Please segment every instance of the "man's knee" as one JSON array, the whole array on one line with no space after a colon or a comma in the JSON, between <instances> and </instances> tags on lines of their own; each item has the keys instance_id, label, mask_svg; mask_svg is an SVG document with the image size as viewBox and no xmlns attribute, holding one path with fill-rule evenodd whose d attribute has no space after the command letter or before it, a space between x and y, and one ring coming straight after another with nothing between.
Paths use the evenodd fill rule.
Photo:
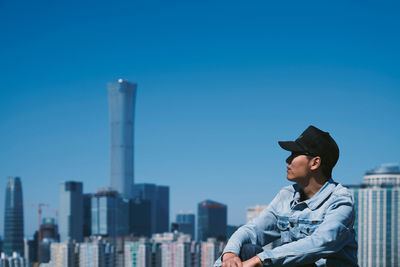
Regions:
<instances>
[{"instance_id":1,"label":"man's knee","mask_svg":"<svg viewBox=\"0 0 400 267\"><path fill-rule=\"evenodd\" d=\"M259 253L263 251L262 247L252 244L243 244L239 256L242 261L245 261L255 256Z\"/></svg>"}]
</instances>

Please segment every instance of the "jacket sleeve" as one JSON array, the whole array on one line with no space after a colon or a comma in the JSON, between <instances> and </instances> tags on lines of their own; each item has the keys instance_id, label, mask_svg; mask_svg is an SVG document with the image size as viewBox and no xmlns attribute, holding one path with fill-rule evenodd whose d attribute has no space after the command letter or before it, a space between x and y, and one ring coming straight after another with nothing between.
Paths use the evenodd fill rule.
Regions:
<instances>
[{"instance_id":1,"label":"jacket sleeve","mask_svg":"<svg viewBox=\"0 0 400 267\"><path fill-rule=\"evenodd\" d=\"M330 254L335 253L342 249L349 241L354 239L354 233L353 226L355 217L352 198L351 195L341 195L336 197L335 199L327 210L324 220L314 232L313 234L304 238L275 248L271 250L266 250L256 255L264 262L264 266L290 266L300 264L305 264L314 262L323 257Z\"/></svg>"},{"instance_id":2,"label":"jacket sleeve","mask_svg":"<svg viewBox=\"0 0 400 267\"><path fill-rule=\"evenodd\" d=\"M218 259L215 264L215 266L221 266L222 264L221 258L226 252L231 252L239 256L242 245L249 243L256 244L260 246L263 246L275 240L280 237L279 231L276 226L277 217L276 214L276 206L280 202L281 195L281 191L272 201L265 210L261 212L259 216L240 228L232 235L223 251L222 255Z\"/></svg>"}]
</instances>

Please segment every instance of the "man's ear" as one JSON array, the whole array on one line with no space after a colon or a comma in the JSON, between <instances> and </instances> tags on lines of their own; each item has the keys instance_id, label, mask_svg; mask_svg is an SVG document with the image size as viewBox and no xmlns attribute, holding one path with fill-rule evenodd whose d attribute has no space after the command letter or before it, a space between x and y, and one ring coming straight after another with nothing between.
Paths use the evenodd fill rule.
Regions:
<instances>
[{"instance_id":1,"label":"man's ear","mask_svg":"<svg viewBox=\"0 0 400 267\"><path fill-rule=\"evenodd\" d=\"M311 170L317 170L321 165L321 157L319 156L317 156L315 157L310 160L311 167L310 165Z\"/></svg>"}]
</instances>

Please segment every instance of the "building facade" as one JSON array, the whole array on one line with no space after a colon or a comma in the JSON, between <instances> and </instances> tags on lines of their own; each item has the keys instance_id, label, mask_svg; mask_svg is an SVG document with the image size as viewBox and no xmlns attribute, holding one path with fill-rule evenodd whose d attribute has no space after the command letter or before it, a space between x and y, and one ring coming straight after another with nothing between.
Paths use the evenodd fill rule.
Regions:
<instances>
[{"instance_id":1,"label":"building facade","mask_svg":"<svg viewBox=\"0 0 400 267\"><path fill-rule=\"evenodd\" d=\"M223 204L210 200L206 200L198 203L198 230L197 239L200 241L205 241L209 238L215 238L220 241L226 241L227 216L227 206Z\"/></svg>"},{"instance_id":2,"label":"building facade","mask_svg":"<svg viewBox=\"0 0 400 267\"><path fill-rule=\"evenodd\" d=\"M21 181L19 177L9 177L7 180L5 196L4 225L4 236L3 249L4 253L8 256L12 256L14 251L20 255L24 256L24 232L23 209L23 203L22 186Z\"/></svg>"},{"instance_id":3,"label":"building facade","mask_svg":"<svg viewBox=\"0 0 400 267\"><path fill-rule=\"evenodd\" d=\"M178 226L178 231L186 234L190 234L193 240L194 238L195 240L195 214L189 213L178 213L176 216L176 222Z\"/></svg>"},{"instance_id":4,"label":"building facade","mask_svg":"<svg viewBox=\"0 0 400 267\"><path fill-rule=\"evenodd\" d=\"M82 192L83 190L83 186L82 182L71 181L61 182L60 189L60 214L59 221L60 241L62 242L70 240L74 240L80 243L83 239L83 196Z\"/></svg>"},{"instance_id":5,"label":"building facade","mask_svg":"<svg viewBox=\"0 0 400 267\"><path fill-rule=\"evenodd\" d=\"M43 263L39 266L44 267L63 267L67 266L72 267L79 266L79 255L78 251L79 245L73 241L65 241L67 242L57 243L51 243L50 250L50 256L51 254L50 261L47 263Z\"/></svg>"},{"instance_id":6,"label":"building facade","mask_svg":"<svg viewBox=\"0 0 400 267\"><path fill-rule=\"evenodd\" d=\"M391 267L400 266L399 256L400 254L399 238L400 228L400 170L399 166L393 165L383 165L379 168L373 169L365 173L362 185L348 185L353 194L356 213L355 229L357 234L358 248L358 258L360 267L371 267L380 266Z\"/></svg>"},{"instance_id":7,"label":"building facade","mask_svg":"<svg viewBox=\"0 0 400 267\"><path fill-rule=\"evenodd\" d=\"M151 234L168 232L169 228L169 186L161 186L153 184L143 183L141 184L134 184L132 188L132 199L140 199L150 201L151 209Z\"/></svg>"},{"instance_id":8,"label":"building facade","mask_svg":"<svg viewBox=\"0 0 400 267\"><path fill-rule=\"evenodd\" d=\"M96 236L110 237L123 236L129 234L129 203L127 200L120 197L118 192L108 188L99 189L97 193L92 196L91 203L91 235Z\"/></svg>"},{"instance_id":9,"label":"building facade","mask_svg":"<svg viewBox=\"0 0 400 267\"><path fill-rule=\"evenodd\" d=\"M201 267L204 267L213 266L218 257L221 255L223 246L222 247L220 242L217 242L215 238L210 238L205 242L201 242Z\"/></svg>"},{"instance_id":10,"label":"building facade","mask_svg":"<svg viewBox=\"0 0 400 267\"><path fill-rule=\"evenodd\" d=\"M152 232L151 225L152 221L151 212L151 201L137 198L130 200L130 223L129 221L130 227L130 231L134 236L143 237L151 237Z\"/></svg>"},{"instance_id":11,"label":"building facade","mask_svg":"<svg viewBox=\"0 0 400 267\"><path fill-rule=\"evenodd\" d=\"M79 249L79 267L114 267L118 266L116 254L115 250L115 246L108 242L101 240L96 240L92 242L87 242L80 244Z\"/></svg>"},{"instance_id":12,"label":"building facade","mask_svg":"<svg viewBox=\"0 0 400 267\"><path fill-rule=\"evenodd\" d=\"M145 241L138 241L136 242L125 242L124 248L125 266L128 267L145 267L152 266L152 258L151 245L149 242Z\"/></svg>"},{"instance_id":13,"label":"building facade","mask_svg":"<svg viewBox=\"0 0 400 267\"><path fill-rule=\"evenodd\" d=\"M83 197L83 237L90 237L91 235L91 208L92 194L84 194Z\"/></svg>"},{"instance_id":14,"label":"building facade","mask_svg":"<svg viewBox=\"0 0 400 267\"><path fill-rule=\"evenodd\" d=\"M190 266L191 264L191 244L187 242L166 242L161 244L162 262L161 266L164 267L183 267Z\"/></svg>"},{"instance_id":15,"label":"building facade","mask_svg":"<svg viewBox=\"0 0 400 267\"><path fill-rule=\"evenodd\" d=\"M128 82L119 78L117 82L112 82L107 84L109 101L110 125L111 144L110 165L110 186L125 198L130 198L131 194L131 189L134 179L134 116L136 92L136 84Z\"/></svg>"}]
</instances>

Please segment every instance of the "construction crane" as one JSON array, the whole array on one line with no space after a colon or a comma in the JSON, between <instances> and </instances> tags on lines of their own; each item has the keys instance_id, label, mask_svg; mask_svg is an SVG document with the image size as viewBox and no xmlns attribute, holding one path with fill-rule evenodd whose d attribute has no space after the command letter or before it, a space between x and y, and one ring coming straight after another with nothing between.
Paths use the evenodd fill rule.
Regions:
<instances>
[{"instance_id":1,"label":"construction crane","mask_svg":"<svg viewBox=\"0 0 400 267\"><path fill-rule=\"evenodd\" d=\"M25 205L33 206L37 206L38 210L38 245L37 243L38 262L40 259L40 251L41 233L41 224L42 208L45 207L49 207L50 205L46 203L26 203ZM58 218L58 214L56 210L56 215Z\"/></svg>"}]
</instances>

